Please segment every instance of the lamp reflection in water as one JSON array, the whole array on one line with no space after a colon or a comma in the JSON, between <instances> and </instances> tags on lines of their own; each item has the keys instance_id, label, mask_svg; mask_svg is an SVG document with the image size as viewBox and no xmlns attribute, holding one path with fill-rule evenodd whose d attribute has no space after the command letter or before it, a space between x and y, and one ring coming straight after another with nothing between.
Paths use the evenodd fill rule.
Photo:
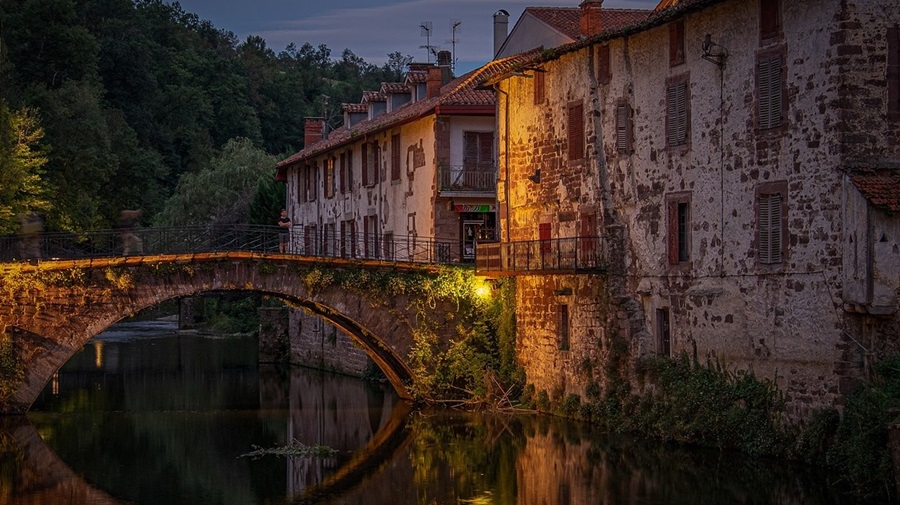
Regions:
<instances>
[{"instance_id":1,"label":"lamp reflection in water","mask_svg":"<svg viewBox=\"0 0 900 505\"><path fill-rule=\"evenodd\" d=\"M95 364L96 368L101 369L103 366L103 354L104 342L98 339L94 339L92 343L94 347L95 351Z\"/></svg>"}]
</instances>

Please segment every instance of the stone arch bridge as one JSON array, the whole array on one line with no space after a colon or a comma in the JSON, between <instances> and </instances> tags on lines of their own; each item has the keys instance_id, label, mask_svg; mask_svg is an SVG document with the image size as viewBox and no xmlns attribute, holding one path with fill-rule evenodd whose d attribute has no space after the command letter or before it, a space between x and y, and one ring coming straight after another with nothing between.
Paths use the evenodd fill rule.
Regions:
<instances>
[{"instance_id":1,"label":"stone arch bridge","mask_svg":"<svg viewBox=\"0 0 900 505\"><path fill-rule=\"evenodd\" d=\"M212 291L248 291L271 295L321 316L350 335L383 371L400 396L409 400L413 395L414 374L408 362L415 331L425 323L439 334L452 330L455 306L429 308L424 319L414 295L404 294L389 295L386 290L354 289L327 281L333 273L354 271L377 272L400 276L437 276L440 268L463 268L423 264L319 258L306 256L238 251L222 252L23 262L0 264L0 332L12 336L13 351L23 365L24 374L0 404L1 414L22 414L27 410L56 371L91 338L119 320L167 300Z\"/></svg>"}]
</instances>

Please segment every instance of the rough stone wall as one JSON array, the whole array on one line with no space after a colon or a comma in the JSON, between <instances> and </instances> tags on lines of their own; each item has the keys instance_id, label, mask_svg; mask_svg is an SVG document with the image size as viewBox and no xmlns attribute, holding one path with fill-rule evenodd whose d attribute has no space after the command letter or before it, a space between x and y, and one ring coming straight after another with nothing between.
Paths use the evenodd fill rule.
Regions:
<instances>
[{"instance_id":1,"label":"rough stone wall","mask_svg":"<svg viewBox=\"0 0 900 505\"><path fill-rule=\"evenodd\" d=\"M291 310L288 326L290 345L290 360L291 364L335 372L358 377L362 377L370 360L364 351L354 343L348 335L319 317L308 314L301 310Z\"/></svg>"},{"instance_id":2,"label":"rough stone wall","mask_svg":"<svg viewBox=\"0 0 900 505\"><path fill-rule=\"evenodd\" d=\"M668 311L671 352L714 358L733 368L749 369L774 381L786 394L793 415L804 418L820 406L837 404L865 369L864 355L845 318L841 301L842 264L844 259L842 137L835 126L842 123L841 92L849 83L865 82L845 73L839 56L858 53L845 47L850 35L835 35L841 28L865 25L841 20L841 3L812 0L782 3L783 32L775 41L760 45L758 1L734 1L718 4L685 17L685 64L669 66L669 25L610 41L611 82L599 85L593 74L594 48L585 48L544 64L547 98L534 106L531 80L512 77L504 83L509 99L510 128L500 142L509 163L508 188L501 186L501 200L509 204L509 236L511 241L538 239L538 223L550 223L553 238L577 235L572 217L593 204L598 210L598 230L607 236L610 265L608 309L595 312L607 329L628 338L633 356L660 352L658 309ZM761 265L758 256L757 191L773 183L785 189L787 205L786 255L780 265ZM759 55L769 50L784 54L785 126L769 130L757 129L756 69ZM686 147L666 148L667 83L674 78L688 80L689 130ZM668 205L673 197L684 198L689 204L688 262L669 266ZM581 164L569 160L566 141L568 104L584 102L586 157ZM565 374L536 366L542 358L523 354L529 381L549 392L558 384L578 384ZM623 102L632 108L633 151L621 154L615 147L616 106ZM519 337L523 350L541 352L527 342L552 336L540 317L520 316ZM724 69L701 57L700 43L708 32L729 54ZM549 304L535 295L522 294L518 308L528 314L528 303ZM558 351L544 347L546 363L557 361ZM882 152L872 138L864 139L872 152ZM537 169L541 170L540 185L527 179ZM873 77L868 84L877 95L879 81ZM874 136L886 144L894 138L887 134ZM596 325L574 317L572 325ZM546 277L543 298L554 282Z\"/></svg>"},{"instance_id":3,"label":"rough stone wall","mask_svg":"<svg viewBox=\"0 0 900 505\"><path fill-rule=\"evenodd\" d=\"M282 307L263 307L258 309L260 324L258 336L259 362L264 363L273 363L283 361L285 349L284 343L289 342L288 331L288 326L289 309Z\"/></svg>"}]
</instances>

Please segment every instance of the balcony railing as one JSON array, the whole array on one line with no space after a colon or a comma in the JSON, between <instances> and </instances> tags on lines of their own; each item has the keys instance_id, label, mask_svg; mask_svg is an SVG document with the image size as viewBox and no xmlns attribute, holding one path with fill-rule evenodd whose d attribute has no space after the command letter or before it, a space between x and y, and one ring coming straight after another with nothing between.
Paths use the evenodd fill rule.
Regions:
<instances>
[{"instance_id":1,"label":"balcony railing","mask_svg":"<svg viewBox=\"0 0 900 505\"><path fill-rule=\"evenodd\" d=\"M492 165L440 165L438 169L439 192L444 192L495 193L497 182L497 168Z\"/></svg>"},{"instance_id":2,"label":"balcony railing","mask_svg":"<svg viewBox=\"0 0 900 505\"><path fill-rule=\"evenodd\" d=\"M605 271L604 251L604 237L575 237L528 241L479 243L476 246L476 274L487 276L518 275L530 274L542 272L578 271Z\"/></svg>"}]
</instances>

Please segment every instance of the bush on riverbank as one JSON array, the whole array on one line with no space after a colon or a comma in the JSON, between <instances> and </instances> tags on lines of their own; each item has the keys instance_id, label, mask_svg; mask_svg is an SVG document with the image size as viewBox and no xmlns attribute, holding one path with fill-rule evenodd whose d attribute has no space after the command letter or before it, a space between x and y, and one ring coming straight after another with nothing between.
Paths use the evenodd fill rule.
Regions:
<instances>
[{"instance_id":1,"label":"bush on riverbank","mask_svg":"<svg viewBox=\"0 0 900 505\"><path fill-rule=\"evenodd\" d=\"M526 386L522 399L524 406L601 425L611 432L635 434L652 438L724 449L737 449L749 454L787 458L829 468L842 477L851 492L863 497L885 500L897 499L892 457L888 436L889 426L900 421L900 355L884 359L876 366L874 379L863 384L849 397L842 416L834 409L822 410L804 425L789 423L785 416L785 403L781 393L771 381L759 379L747 371L730 371L713 361L703 364L683 354L675 359L653 357L640 359L633 370L636 387L622 387L622 368L608 365L605 391L597 381L587 385L585 400L571 394L551 402L546 391L536 391L533 385Z\"/></svg>"},{"instance_id":2,"label":"bush on riverbank","mask_svg":"<svg viewBox=\"0 0 900 505\"><path fill-rule=\"evenodd\" d=\"M11 337L5 332L0 334L0 402L6 401L15 391L15 390L24 378L24 368L22 363L15 351Z\"/></svg>"}]
</instances>

